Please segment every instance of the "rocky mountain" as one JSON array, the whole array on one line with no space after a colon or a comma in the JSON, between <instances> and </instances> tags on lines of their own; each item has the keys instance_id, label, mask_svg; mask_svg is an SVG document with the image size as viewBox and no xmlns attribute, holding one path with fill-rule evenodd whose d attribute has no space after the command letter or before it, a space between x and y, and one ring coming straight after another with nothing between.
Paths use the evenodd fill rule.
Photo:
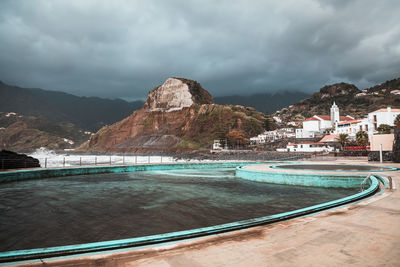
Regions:
<instances>
[{"instance_id":1,"label":"rocky mountain","mask_svg":"<svg viewBox=\"0 0 400 267\"><path fill-rule=\"evenodd\" d=\"M315 93L310 97L296 103L286 108L281 109L274 114L274 116L279 116L285 124L290 121L300 122L307 118L316 115L329 115L332 104L334 101L339 106L341 115L349 115L357 118L366 116L368 113L381 108L385 108L388 106L395 108L400 108L400 96L390 92L396 89L400 89L400 78L399 78L362 90L358 89L354 84L339 83L322 87L319 91Z\"/></svg>"},{"instance_id":2,"label":"rocky mountain","mask_svg":"<svg viewBox=\"0 0 400 267\"><path fill-rule=\"evenodd\" d=\"M105 125L111 124L124 118L130 114L135 110L139 109L144 105L142 101L129 102L119 99L104 99L96 97L81 97L61 92L38 89L30 89L7 85L0 81L0 112L13 112L24 115L30 116L41 117L55 123L61 122L72 123L85 130L96 131Z\"/></svg>"},{"instance_id":3,"label":"rocky mountain","mask_svg":"<svg viewBox=\"0 0 400 267\"><path fill-rule=\"evenodd\" d=\"M13 112L5 113L0 111L0 148L20 152L31 152L38 148L43 147L54 150L65 149L69 149L81 144L89 139L92 133L82 130L71 123L61 122L57 123L51 122L41 116L41 118L30 116L21 115Z\"/></svg>"},{"instance_id":4,"label":"rocky mountain","mask_svg":"<svg viewBox=\"0 0 400 267\"><path fill-rule=\"evenodd\" d=\"M215 102L218 104L241 105L246 106L250 106L261 112L266 113L264 112L272 113L285 107L287 107L293 104L310 96L310 94L301 92L283 91L285 92L269 93L260 93L249 95L240 95L224 96L214 97Z\"/></svg>"},{"instance_id":5,"label":"rocky mountain","mask_svg":"<svg viewBox=\"0 0 400 267\"><path fill-rule=\"evenodd\" d=\"M262 125L265 119L264 114L257 111L253 108L240 106L224 105L215 104L211 95L196 82L191 80L179 78L169 78L164 84L151 90L142 109L136 111L131 115L123 120L112 125L101 128L96 134L91 137L90 141L80 148L86 150L107 152L170 151L179 151L206 148L210 148L214 139L225 137L228 133L234 130L240 131L248 137L256 135L263 131Z\"/></svg>"}]
</instances>

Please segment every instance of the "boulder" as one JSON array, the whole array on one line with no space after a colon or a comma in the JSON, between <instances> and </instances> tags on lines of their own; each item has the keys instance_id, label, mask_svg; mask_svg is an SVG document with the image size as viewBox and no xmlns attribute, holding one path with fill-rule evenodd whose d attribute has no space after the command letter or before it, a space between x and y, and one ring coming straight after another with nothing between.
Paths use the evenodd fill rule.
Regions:
<instances>
[{"instance_id":1,"label":"boulder","mask_svg":"<svg viewBox=\"0 0 400 267\"><path fill-rule=\"evenodd\" d=\"M5 150L1 150L0 153L0 169L9 169L30 168L36 168L40 167L40 164L38 159L28 156L24 154L20 154L10 151Z\"/></svg>"}]
</instances>

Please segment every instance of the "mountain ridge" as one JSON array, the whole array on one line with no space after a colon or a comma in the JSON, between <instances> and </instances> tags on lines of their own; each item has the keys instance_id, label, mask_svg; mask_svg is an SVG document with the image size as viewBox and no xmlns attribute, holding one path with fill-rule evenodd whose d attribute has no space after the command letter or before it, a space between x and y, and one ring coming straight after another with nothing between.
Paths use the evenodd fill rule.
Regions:
<instances>
[{"instance_id":1,"label":"mountain ridge","mask_svg":"<svg viewBox=\"0 0 400 267\"><path fill-rule=\"evenodd\" d=\"M53 122L71 122L86 130L95 131L105 125L113 123L120 120L142 106L144 102L140 101L128 102L121 99L107 99L96 97L81 97L63 92L46 90L35 88L24 88L8 85L0 81L0 112L15 112L19 114L30 116L43 117Z\"/></svg>"}]
</instances>

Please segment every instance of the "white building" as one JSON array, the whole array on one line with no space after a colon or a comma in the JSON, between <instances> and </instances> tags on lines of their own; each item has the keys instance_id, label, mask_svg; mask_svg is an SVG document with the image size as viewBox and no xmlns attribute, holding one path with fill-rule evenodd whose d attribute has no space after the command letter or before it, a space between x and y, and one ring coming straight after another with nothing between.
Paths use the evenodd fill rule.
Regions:
<instances>
[{"instance_id":1,"label":"white building","mask_svg":"<svg viewBox=\"0 0 400 267\"><path fill-rule=\"evenodd\" d=\"M400 90L396 89L397 90L393 90L389 93L396 95L400 95Z\"/></svg>"},{"instance_id":2,"label":"white building","mask_svg":"<svg viewBox=\"0 0 400 267\"><path fill-rule=\"evenodd\" d=\"M390 126L394 126L394 121L396 117L400 114L400 109L393 109L390 107L386 107L388 108L383 108L375 111L368 114L368 121L370 125L370 131L372 130L376 131L378 127L382 124L386 124Z\"/></svg>"},{"instance_id":3,"label":"white building","mask_svg":"<svg viewBox=\"0 0 400 267\"><path fill-rule=\"evenodd\" d=\"M215 139L212 147L213 150L217 150L228 149L227 144L227 140L223 140L223 141L219 139L216 140ZM223 146L224 145L226 146Z\"/></svg>"},{"instance_id":4,"label":"white building","mask_svg":"<svg viewBox=\"0 0 400 267\"><path fill-rule=\"evenodd\" d=\"M373 134L377 133L377 128L382 124L386 124L390 126L394 126L394 121L396 117L400 114L400 109L393 109L389 107L383 108L369 113L367 118L360 119L341 122L337 123L334 134L348 134L350 138L355 138L357 132L362 131L367 132L369 136L373 135Z\"/></svg>"},{"instance_id":5,"label":"white building","mask_svg":"<svg viewBox=\"0 0 400 267\"><path fill-rule=\"evenodd\" d=\"M318 142L306 142L304 143L297 144L293 143L288 143L288 144L286 148L278 148L277 151L280 152L330 152L334 150L334 148L330 146L323 143Z\"/></svg>"},{"instance_id":6,"label":"white building","mask_svg":"<svg viewBox=\"0 0 400 267\"><path fill-rule=\"evenodd\" d=\"M298 128L297 130L296 128L296 132L295 137L298 138L314 138L315 136L315 132L306 131L302 128Z\"/></svg>"},{"instance_id":7,"label":"white building","mask_svg":"<svg viewBox=\"0 0 400 267\"><path fill-rule=\"evenodd\" d=\"M294 129L292 128L283 128L271 131L266 131L263 133L255 137L251 137L250 140L253 144L263 144L267 142L273 142L280 139L293 138L295 137Z\"/></svg>"},{"instance_id":8,"label":"white building","mask_svg":"<svg viewBox=\"0 0 400 267\"><path fill-rule=\"evenodd\" d=\"M337 123L349 121L354 120L354 118L350 116L340 116L339 109L335 102L334 102L330 110L331 116L323 115L315 115L303 121L303 129L296 129L296 138L305 138L314 137L318 133L322 133L329 129L334 128Z\"/></svg>"},{"instance_id":9,"label":"white building","mask_svg":"<svg viewBox=\"0 0 400 267\"><path fill-rule=\"evenodd\" d=\"M357 120L353 120L337 123L334 133L335 134L339 135L340 134L348 134L350 138L355 139L356 133L363 130L362 124L363 120L359 119L355 119ZM366 128L368 132L368 124L366 124Z\"/></svg>"}]
</instances>

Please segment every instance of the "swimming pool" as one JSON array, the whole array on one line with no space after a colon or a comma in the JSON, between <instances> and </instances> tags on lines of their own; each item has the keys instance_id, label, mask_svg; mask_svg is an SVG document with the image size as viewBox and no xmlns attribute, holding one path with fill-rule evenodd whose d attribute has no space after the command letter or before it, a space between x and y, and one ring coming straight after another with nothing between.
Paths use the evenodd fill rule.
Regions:
<instances>
[{"instance_id":1,"label":"swimming pool","mask_svg":"<svg viewBox=\"0 0 400 267\"><path fill-rule=\"evenodd\" d=\"M6 181L23 179L23 182L1 184L0 191L2 220L1 224L3 229L1 239L5 240L1 246L0 260L23 259L61 255L162 242L234 230L295 217L353 201L374 193L378 188L377 181L371 177L370 188L359 194L359 187L341 188L327 188L269 184L239 179L235 176L235 168L239 163L228 164L184 164L150 165L63 169L11 172L7 179L3 172L0 176ZM37 179L41 177L54 177L49 179Z\"/></svg>"}]
</instances>

